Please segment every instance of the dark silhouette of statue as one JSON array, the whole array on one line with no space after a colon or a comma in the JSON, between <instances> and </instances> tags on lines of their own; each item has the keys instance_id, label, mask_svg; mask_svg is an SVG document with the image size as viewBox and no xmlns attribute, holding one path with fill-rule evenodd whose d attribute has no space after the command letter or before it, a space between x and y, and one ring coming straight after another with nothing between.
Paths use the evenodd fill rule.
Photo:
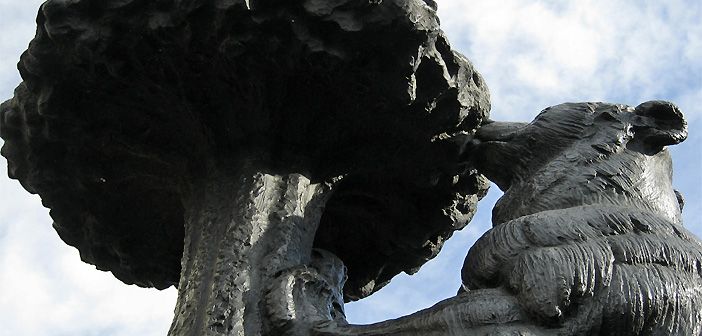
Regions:
<instances>
[{"instance_id":1,"label":"dark silhouette of statue","mask_svg":"<svg viewBox=\"0 0 702 336\"><path fill-rule=\"evenodd\" d=\"M444 241L469 221L488 186L485 179L458 157L462 140L488 116L489 100L486 84L465 57L453 51L439 28L434 3L417 0L368 1L186 0L146 1L132 0L49 0L40 7L37 33L18 64L23 80L12 98L0 106L0 131L9 174L30 192L39 194L50 213L59 237L80 251L81 259L129 284L160 289L176 285L180 293L171 335L227 334L248 335L284 333L266 317L277 308L265 304L265 295L282 274L305 265L324 264L331 253L343 261L347 274L342 302L362 298L378 290L400 272L412 273L438 253ZM341 309L343 302L327 309L327 315Z\"/></svg>"},{"instance_id":2,"label":"dark silhouette of statue","mask_svg":"<svg viewBox=\"0 0 702 336\"><path fill-rule=\"evenodd\" d=\"M665 146L681 143L687 137L687 125L676 105L661 101L650 101L635 107L602 103L568 103L544 109L532 123L488 122L478 130L473 141L471 155L479 170L505 191L493 210L493 227L471 247L462 270L463 286L456 297L448 299L428 309L400 319L367 326L341 326L332 322L320 328L325 335L514 335L699 335L702 331L702 242L683 227L681 220L682 205L672 186L672 162Z\"/></svg>"},{"instance_id":3,"label":"dark silhouette of statue","mask_svg":"<svg viewBox=\"0 0 702 336\"><path fill-rule=\"evenodd\" d=\"M176 285L179 295L170 335L444 335L467 334L700 334L702 330L702 245L680 224L680 208L670 180L671 164L665 147L686 139L686 124L676 106L666 102L649 102L634 108L600 103L564 104L545 110L531 125L491 122L489 95L484 80L465 57L453 51L440 28L433 0L47 0L38 13L36 35L18 64L22 79L13 98L0 105L0 131L9 174L31 193L39 194L61 239L79 250L81 259L129 284L161 289ZM469 222L488 186L486 176L507 192L495 208L494 226L469 252L463 271L463 287L458 295L407 317L368 326L346 324L343 303L373 294L400 272L412 273L438 253L446 239Z\"/></svg>"}]
</instances>

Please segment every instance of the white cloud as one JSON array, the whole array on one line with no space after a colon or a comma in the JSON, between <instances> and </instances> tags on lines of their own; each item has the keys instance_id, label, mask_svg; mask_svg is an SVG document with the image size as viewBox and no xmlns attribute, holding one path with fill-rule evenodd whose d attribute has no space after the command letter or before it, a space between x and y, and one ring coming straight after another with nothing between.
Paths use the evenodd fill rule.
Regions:
<instances>
[{"instance_id":1,"label":"white cloud","mask_svg":"<svg viewBox=\"0 0 702 336\"><path fill-rule=\"evenodd\" d=\"M564 101L599 100L636 104L651 98L666 96L666 91L671 85L676 88L696 80L699 88L699 38L702 34L698 17L702 11L700 2L669 1L665 2L642 1L638 2L589 0L568 2L508 0L497 2L487 0L469 1L450 0L442 1L439 10L443 26L454 45L476 63L491 89L494 107L493 114L496 118L507 119L514 117L529 119L543 107Z\"/></svg>"},{"instance_id":2,"label":"white cloud","mask_svg":"<svg viewBox=\"0 0 702 336\"><path fill-rule=\"evenodd\" d=\"M20 55L26 48L30 40L34 33L36 26L34 18L41 2L37 0L25 0L21 1L5 0L0 0L0 101L12 96L12 90L7 90L7 88L13 88L20 80L16 67Z\"/></svg>"},{"instance_id":3,"label":"white cloud","mask_svg":"<svg viewBox=\"0 0 702 336\"><path fill-rule=\"evenodd\" d=\"M109 273L98 271L92 266L81 262L77 251L62 242L51 227L47 210L41 207L39 198L26 193L17 182L4 178L0 182L0 219L0 291L0 324L7 335L101 335L107 333L111 335L164 335L169 326L175 301L175 290L171 289L163 292L124 285ZM6 175L4 163L0 173Z\"/></svg>"}]
</instances>

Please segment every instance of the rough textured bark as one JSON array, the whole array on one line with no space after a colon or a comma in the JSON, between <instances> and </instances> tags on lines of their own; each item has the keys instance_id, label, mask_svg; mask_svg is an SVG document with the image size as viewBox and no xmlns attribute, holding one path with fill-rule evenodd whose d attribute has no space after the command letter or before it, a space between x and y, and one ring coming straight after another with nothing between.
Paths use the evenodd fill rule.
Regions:
<instances>
[{"instance_id":1,"label":"rough textured bark","mask_svg":"<svg viewBox=\"0 0 702 336\"><path fill-rule=\"evenodd\" d=\"M211 168L206 175L196 181L184 203L186 223L185 244L175 317L169 335L262 335L268 326L266 322L267 308L265 294L279 271L310 263L314 235L330 192L330 184L310 182L308 178L299 174L276 175L263 172L257 162L244 160L235 165Z\"/></svg>"},{"instance_id":2,"label":"rough textured bark","mask_svg":"<svg viewBox=\"0 0 702 336\"><path fill-rule=\"evenodd\" d=\"M468 223L488 185L461 156L461 139L472 134L490 110L489 95L484 80L466 58L454 51L441 31L434 2L419 0L387 0L383 1L181 0L145 1L129 0L47 0L38 11L36 35L18 63L22 79L14 97L0 106L0 134L5 142L1 154L8 158L9 174L50 207L55 230L66 243L77 248L83 260L129 284L162 289L179 284L188 187L207 173L202 164L214 157L232 160L242 151L260 153L267 158L266 173L277 174L301 173L316 182L345 175L317 233L314 244L339 256L349 267L345 293L347 300L359 299L375 292L401 271L411 273L437 254L445 240Z\"/></svg>"},{"instance_id":3,"label":"rough textured bark","mask_svg":"<svg viewBox=\"0 0 702 336\"><path fill-rule=\"evenodd\" d=\"M0 105L0 135L5 141L1 154L8 159L8 173L50 208L55 230L66 243L77 248L83 260L129 284L162 289L178 285L180 296L171 334L305 335L313 321L343 320L343 300L356 300L374 293L400 272L412 273L439 252L445 240L468 223L489 184L464 157L464 141L488 115L490 104L486 83L469 61L453 50L439 27L435 2L427 0L337 0L333 1L233 0L47 0L38 11L36 36L18 62L22 79L13 98ZM323 183L343 175L327 202ZM337 257L311 257L313 246L331 251Z\"/></svg>"}]
</instances>

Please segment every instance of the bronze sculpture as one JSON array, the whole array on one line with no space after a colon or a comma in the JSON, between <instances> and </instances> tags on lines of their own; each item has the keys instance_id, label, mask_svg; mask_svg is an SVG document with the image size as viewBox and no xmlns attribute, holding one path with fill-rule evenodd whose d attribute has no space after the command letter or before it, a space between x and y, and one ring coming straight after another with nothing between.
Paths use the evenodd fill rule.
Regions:
<instances>
[{"instance_id":1,"label":"bronze sculpture","mask_svg":"<svg viewBox=\"0 0 702 336\"><path fill-rule=\"evenodd\" d=\"M117 255L120 259L129 254L125 247L129 245L129 240L132 238L126 237L122 237L121 241L118 243L123 245L122 247L118 246L115 250ZM378 183L380 179L375 178L377 179L372 178L372 175L369 179L369 176L364 176L360 181L359 183L358 179L354 184L359 184L364 185L362 184L371 185L376 184ZM109 179L109 182L108 181L108 179L103 176L95 176L95 178L96 184L105 183L113 183L112 179ZM91 257L95 258L99 258L99 254L105 252L100 250L101 247L98 244L96 251L92 251L89 253L95 253L96 255ZM398 187L395 191L400 193L405 191L407 187L402 185L402 183L400 183L400 187ZM60 28L58 33L55 35L59 37L59 41L61 37L62 36L60 30L67 27L65 27L61 26L61 23L59 19L58 29L59 28ZM170 272L172 278L172 268L171 270L167 272L159 272L161 271L153 272L157 275L166 275ZM405 206L405 202L404 204L401 200L396 203L393 204L394 206L399 208L400 207ZM166 196L160 195L159 195L155 198L165 199L169 199L170 194L166 192ZM24 120L29 124L36 123L37 119L28 118L28 120ZM347 195L351 196L358 195L356 194L352 187L347 194ZM116 257L114 256L115 252L109 252L109 248L108 251L107 259ZM148 127L143 127L145 128L140 128L140 130L145 132L149 132L152 130ZM372 201L378 199L377 195L373 195L367 199ZM48 136L46 137L50 137L50 132L52 131L52 127L48 127L47 132ZM376 189L370 188L372 194L373 193L377 193L377 189L383 189L385 188L381 188ZM450 167L446 168L442 167L441 169L447 169L451 171L456 168L454 167ZM358 294L350 294L351 298L358 297ZM140 272L148 272L143 269L141 270L136 269L137 273ZM353 267L352 269L353 271L357 271L360 267ZM124 273L120 273L122 274L120 276L124 277L128 277L128 275ZM345 216L339 216L338 219L343 220L344 220ZM428 70L422 68L421 72L423 73ZM140 200L134 200L135 203L139 203L142 201ZM113 71L118 71L119 70L119 66L117 66L116 70L114 68ZM346 215L351 215L354 213L350 212L347 212ZM360 206L355 209L362 209L365 207ZM480 119L476 119L471 122L474 123ZM123 272L126 271L124 270L120 271L119 269L117 273ZM153 136L158 139L158 135L154 136L152 133L151 136ZM173 140L175 144L178 144L177 140ZM163 17L159 17L157 21L164 18ZM423 64L431 64L431 62L427 62ZM464 134L459 134L461 137L466 135ZM44 147L44 149L49 148L49 149L52 147L48 146L50 147ZM436 114L434 114L439 116L442 114L440 113ZM49 189L53 186L48 186L47 189ZM96 232L92 232L89 234L95 234ZM362 288L366 286L364 286L359 286L359 288ZM452 149L450 147L446 149L448 150ZM100 233L99 230L98 229L96 233ZM334 241L333 239L329 239L329 241ZM317 9L318 10L320 9L316 7L312 7ZM11 124L11 122L8 122L7 125ZM475 81L474 79L474 82L479 82L479 80ZM109 141L105 144L109 145ZM130 270L126 270L127 274ZM446 69L449 69L448 64ZM54 131L58 128L53 128ZM174 214L175 217L179 214ZM431 71L427 72L425 73L431 73ZM400 253L396 255L403 255ZM438 101L444 101L442 100L435 100ZM60 18L60 15L56 16ZM86 49L90 51L90 48ZM419 87L422 88L421 84ZM382 280L380 282L382 285ZM431 256L431 253L428 255ZM323 14L324 10L322 10ZM10 114L12 113L8 113L8 115ZM450 135L452 134L448 134L446 135ZM58 137L60 138L60 134ZM348 293L352 293L351 291ZM101 180L104 179L105 181ZM338 251L335 252L339 253ZM386 275L383 276L387 277ZM372 291L373 289L369 290ZM90 40L87 41L90 42ZM444 58L444 56L441 57ZM60 75L63 76L63 74ZM16 106L15 109L17 109ZM422 211L419 212L422 213ZM45 103L47 102L42 102ZM40 117L39 120L41 119ZM22 123L21 121L20 124ZM412 144L415 145L417 144ZM367 179L369 180L364 180ZM365 182L368 181L370 182ZM367 190L369 189L364 189ZM387 195L382 195L385 196ZM342 208L343 210L343 205ZM61 211L56 211L59 212ZM422 257L425 258L427 257ZM408 266L411 267L413 266Z\"/></svg>"},{"instance_id":2,"label":"bronze sculpture","mask_svg":"<svg viewBox=\"0 0 702 336\"><path fill-rule=\"evenodd\" d=\"M546 335L695 335L702 333L702 242L683 227L681 217L682 205L672 186L670 157L665 146L677 144L687 138L687 125L679 109L669 102L651 101L635 107L602 103L569 103L547 108L530 123L489 122L477 131L473 145L477 168L506 192L493 210L493 227L472 246L463 268L463 287L459 294L423 311L398 319L367 326L347 326L329 323L320 328L322 335L451 335L464 333L479 335L509 334Z\"/></svg>"}]
</instances>

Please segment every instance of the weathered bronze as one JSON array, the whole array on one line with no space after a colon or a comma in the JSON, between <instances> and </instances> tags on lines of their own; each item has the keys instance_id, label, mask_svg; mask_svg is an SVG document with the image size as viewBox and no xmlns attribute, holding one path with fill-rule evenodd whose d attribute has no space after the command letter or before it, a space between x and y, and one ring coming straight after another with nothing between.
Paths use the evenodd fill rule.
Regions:
<instances>
[{"instance_id":1,"label":"weathered bronze","mask_svg":"<svg viewBox=\"0 0 702 336\"><path fill-rule=\"evenodd\" d=\"M49 0L40 7L37 34L18 64L23 80L10 100L0 107L0 134L11 177L19 180L28 191L39 194L54 220L54 227L64 241L78 249L83 260L111 273L126 283L159 288L177 286L180 293L171 335L224 334L258 335L280 329L266 315L283 308L266 306L265 294L282 276L312 262L313 247L329 251L345 262L348 272L344 292L345 300L356 300L375 292L401 271L412 273L437 254L445 240L468 222L487 187L486 180L458 156L464 141L489 114L489 97L483 80L466 59L453 51L440 30L434 6L420 0L371 1L117 0Z\"/></svg>"},{"instance_id":2,"label":"weathered bronze","mask_svg":"<svg viewBox=\"0 0 702 336\"><path fill-rule=\"evenodd\" d=\"M546 109L530 124L489 121L489 94L484 81L466 58L452 50L439 26L434 0L48 0L39 10L37 34L18 64L23 79L13 98L0 105L0 133L10 176L41 197L62 240L78 249L83 260L129 284L157 288L178 287L179 295L170 335L555 335L702 335L702 244L681 224L682 201L671 185L672 166L666 147L687 138L686 123L676 105L656 100L632 107L601 103L568 103ZM462 273L463 285L456 296L404 318L363 326L347 324L343 304L372 294L401 272L411 273L437 254L445 240L467 224L488 187L488 178L506 192L494 209L493 226L469 251Z\"/></svg>"},{"instance_id":3,"label":"weathered bronze","mask_svg":"<svg viewBox=\"0 0 702 336\"><path fill-rule=\"evenodd\" d=\"M340 325L332 321L318 328L321 335L699 335L702 331L702 242L682 226L681 216L682 204L671 183L671 158L665 146L681 143L687 136L686 122L676 106L668 102L650 101L635 107L601 103L569 103L547 108L531 123L488 122L474 135L472 156L479 170L505 191L493 211L493 227L472 246L463 266L463 287L456 296L427 309L399 319L366 326Z\"/></svg>"}]
</instances>

